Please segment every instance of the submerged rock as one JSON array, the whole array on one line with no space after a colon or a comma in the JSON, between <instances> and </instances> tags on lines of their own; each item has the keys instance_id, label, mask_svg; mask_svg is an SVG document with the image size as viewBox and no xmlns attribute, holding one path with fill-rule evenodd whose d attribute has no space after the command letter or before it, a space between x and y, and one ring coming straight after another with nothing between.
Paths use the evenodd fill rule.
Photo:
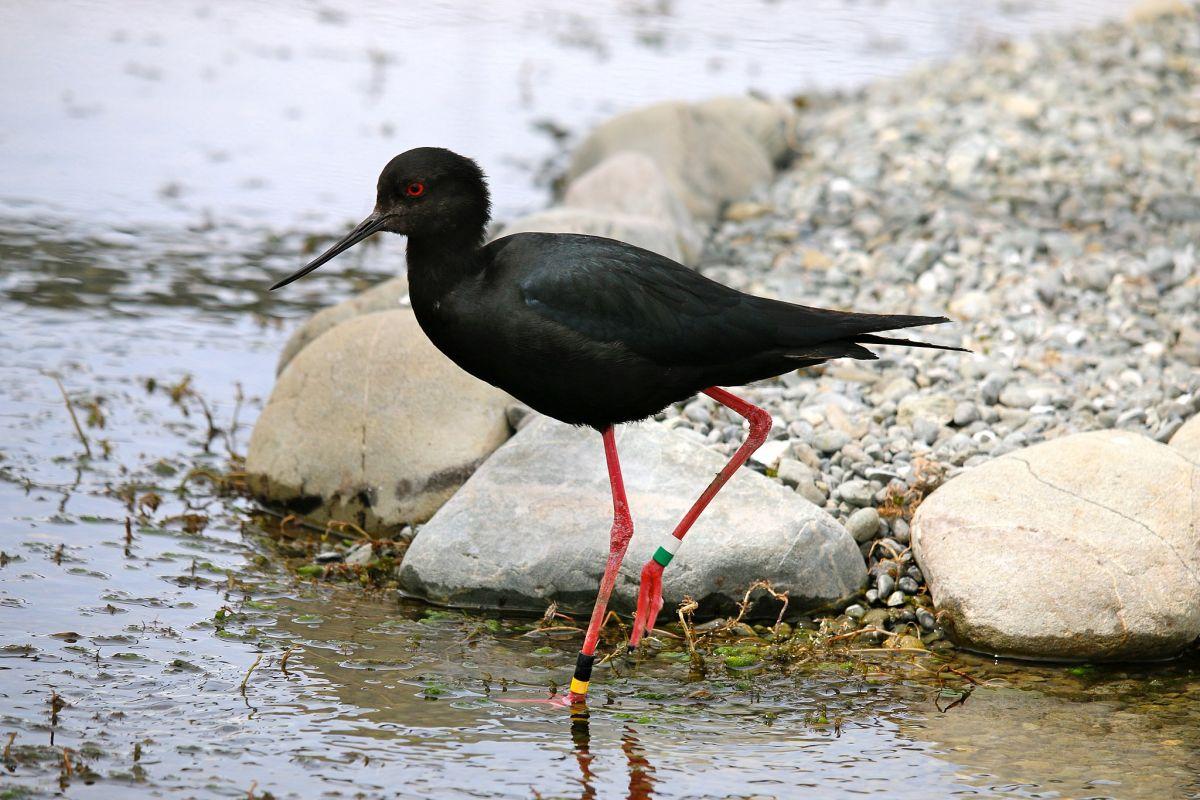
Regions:
<instances>
[{"instance_id":1,"label":"submerged rock","mask_svg":"<svg viewBox=\"0 0 1200 800\"><path fill-rule=\"evenodd\" d=\"M447 605L542 609L552 600L571 612L585 613L591 608L607 555L612 506L600 437L594 432L539 417L496 451L416 536L399 570L402 591L434 602ZM789 489L746 468L731 480L690 532L664 576L665 615L688 595L700 602L702 614L728 613L753 581L764 578L790 593L792 610L836 603L856 593L866 580L865 566L853 539L833 518ZM618 445L635 532L614 592L614 608L628 611L635 603L641 567L727 459L655 423L620 427Z\"/></svg>"},{"instance_id":2,"label":"submerged rock","mask_svg":"<svg viewBox=\"0 0 1200 800\"><path fill-rule=\"evenodd\" d=\"M385 281L353 297L317 312L310 317L290 336L281 353L276 368L276 375L280 374L297 353L328 330L353 317L368 313L402 308L402 302L409 292L406 276L399 276Z\"/></svg>"},{"instance_id":3,"label":"submerged rock","mask_svg":"<svg viewBox=\"0 0 1200 800\"><path fill-rule=\"evenodd\" d=\"M1103 431L1069 436L1008 454L963 474L925 498L912 523L913 547L936 604L955 638L964 646L994 654L1051 659L1092 660L1157 659L1174 655L1200 634L1200 488L1195 465L1173 449L1131 432Z\"/></svg>"},{"instance_id":4,"label":"submerged rock","mask_svg":"<svg viewBox=\"0 0 1200 800\"><path fill-rule=\"evenodd\" d=\"M369 529L397 527L429 518L488 454L505 441L510 431L504 410L513 400L506 394L468 375L443 356L425 337L410 309L361 314L336 326L299 352L283 371L251 436L246 463L252 489L259 495L319 520L349 520Z\"/></svg>"}]
</instances>

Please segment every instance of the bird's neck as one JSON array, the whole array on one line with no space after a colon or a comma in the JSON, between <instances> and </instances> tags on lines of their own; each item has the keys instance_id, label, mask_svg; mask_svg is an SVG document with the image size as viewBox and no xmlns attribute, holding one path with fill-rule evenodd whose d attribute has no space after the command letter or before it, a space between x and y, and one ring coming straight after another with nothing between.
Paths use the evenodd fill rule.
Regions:
<instances>
[{"instance_id":1,"label":"bird's neck","mask_svg":"<svg viewBox=\"0 0 1200 800\"><path fill-rule=\"evenodd\" d=\"M407 263L409 283L413 290L429 297L439 296L449 292L464 279L481 271L484 266L479 252L483 237L481 233L476 235L436 236L409 236L407 246Z\"/></svg>"}]
</instances>

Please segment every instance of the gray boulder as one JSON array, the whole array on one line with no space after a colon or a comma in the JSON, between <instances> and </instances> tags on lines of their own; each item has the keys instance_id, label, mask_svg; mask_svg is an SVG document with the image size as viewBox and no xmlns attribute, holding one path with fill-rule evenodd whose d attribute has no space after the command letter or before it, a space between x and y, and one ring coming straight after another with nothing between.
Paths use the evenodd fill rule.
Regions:
<instances>
[{"instance_id":1,"label":"gray boulder","mask_svg":"<svg viewBox=\"0 0 1200 800\"><path fill-rule=\"evenodd\" d=\"M725 113L682 102L664 102L619 115L598 126L575 150L568 171L568 182L573 181L612 155L622 151L636 151L648 156L658 164L674 191L697 220L713 223L726 202L746 196L773 176L773 159L766 145L751 134L744 120Z\"/></svg>"},{"instance_id":2,"label":"gray boulder","mask_svg":"<svg viewBox=\"0 0 1200 800\"><path fill-rule=\"evenodd\" d=\"M359 315L337 325L299 352L284 369L251 435L246 464L252 489L259 495L319 520L348 520L369 530L388 529L426 520L463 483L479 463L510 435L504 409L513 401L508 395L466 374L446 358L426 338L409 309Z\"/></svg>"},{"instance_id":3,"label":"gray boulder","mask_svg":"<svg viewBox=\"0 0 1200 800\"><path fill-rule=\"evenodd\" d=\"M685 263L693 264L699 259L703 244L703 236L687 209L676 195L663 172L653 160L644 154L630 151L621 151L608 157L570 183L563 197L563 206L622 216L634 216L667 224L675 229L677 242Z\"/></svg>"},{"instance_id":4,"label":"gray boulder","mask_svg":"<svg viewBox=\"0 0 1200 800\"><path fill-rule=\"evenodd\" d=\"M379 311L399 309L408 293L407 277L399 276L385 281L353 297L315 313L294 332L285 344L277 363L276 374L281 373L294 356L315 339L338 324L358 315Z\"/></svg>"},{"instance_id":5,"label":"gray boulder","mask_svg":"<svg viewBox=\"0 0 1200 800\"><path fill-rule=\"evenodd\" d=\"M660 254L677 261L683 261L684 257L680 244L680 231L670 222L647 217L581 208L568 208L559 206L531 214L507 224L502 231L502 236L523 232L578 233L617 239Z\"/></svg>"},{"instance_id":6,"label":"gray boulder","mask_svg":"<svg viewBox=\"0 0 1200 800\"><path fill-rule=\"evenodd\" d=\"M1156 659L1174 655L1200 634L1200 470L1175 449L1129 432L1101 431L1068 436L1014 452L963 473L924 499L912 523L913 549L936 602L956 640L969 648L1000 655L1061 660L1123 660Z\"/></svg>"},{"instance_id":7,"label":"gray boulder","mask_svg":"<svg viewBox=\"0 0 1200 800\"><path fill-rule=\"evenodd\" d=\"M400 581L404 592L439 604L542 610L552 600L570 612L585 613L591 608L607 555L612 509L600 435L539 417L493 454L417 535L401 564ZM859 591L866 579L865 565L852 537L826 513L778 483L744 469L730 481L689 534L664 576L665 616L688 594L701 603L701 613L727 613L754 580L764 578L790 593L793 610L835 604ZM617 442L636 530L614 592L614 608L628 611L635 604L641 567L726 459L655 423L620 427Z\"/></svg>"},{"instance_id":8,"label":"gray boulder","mask_svg":"<svg viewBox=\"0 0 1200 800\"><path fill-rule=\"evenodd\" d=\"M1169 443L1171 447L1175 448L1194 463L1200 465L1200 414L1187 421L1171 438ZM1197 480L1200 480L1200 466L1197 470Z\"/></svg>"},{"instance_id":9,"label":"gray boulder","mask_svg":"<svg viewBox=\"0 0 1200 800\"><path fill-rule=\"evenodd\" d=\"M794 105L782 100L770 100L747 96L723 96L698 103L697 108L703 113L719 118L740 129L761 146L773 163L783 166L795 148L796 114Z\"/></svg>"}]
</instances>

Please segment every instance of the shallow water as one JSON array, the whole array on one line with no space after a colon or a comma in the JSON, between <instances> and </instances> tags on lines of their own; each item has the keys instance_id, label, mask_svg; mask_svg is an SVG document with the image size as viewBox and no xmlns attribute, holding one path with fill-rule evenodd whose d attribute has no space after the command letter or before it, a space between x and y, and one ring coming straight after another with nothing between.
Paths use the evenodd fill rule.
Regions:
<instances>
[{"instance_id":1,"label":"shallow water","mask_svg":"<svg viewBox=\"0 0 1200 800\"><path fill-rule=\"evenodd\" d=\"M572 132L614 110L652 99L760 89L776 93L847 86L958 50L973 38L1078 23L1121 5L831 3L753 5L737 14L723 5L617 4L572 14L539 3L505 16L477 5L316 4L299 11L263 2L253 25L233 3L177 4L10 3L0 13L5 59L0 108L0 311L0 672L0 798L33 793L88 797L783 797L1200 797L1200 681L1191 662L1138 670L1036 667L959 657L953 665L982 684L949 710L968 685L928 657L845 652L791 665L735 670L713 657L703 679L671 655L599 670L587 721L540 701L568 680L578 640L531 635L531 619L461 615L397 601L394 595L295 579L276 539L262 535L248 502L219 492L205 476L226 471L272 384L274 359L296 318L368 284L399 259L399 242L383 243L273 297L262 290L314 245L302 231L326 236L370 205L369 187L383 158L409 145L436 140L480 155L497 181L504 215L545 202L538 169L562 147L536 127L540 119ZM50 372L62 376L94 455L87 459Z\"/></svg>"}]
</instances>

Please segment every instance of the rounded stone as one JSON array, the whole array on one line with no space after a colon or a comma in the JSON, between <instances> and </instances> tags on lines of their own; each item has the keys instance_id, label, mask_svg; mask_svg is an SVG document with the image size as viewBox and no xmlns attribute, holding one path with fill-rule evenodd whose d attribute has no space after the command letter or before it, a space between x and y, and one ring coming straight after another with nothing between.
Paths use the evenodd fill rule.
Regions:
<instances>
[{"instance_id":1,"label":"rounded stone","mask_svg":"<svg viewBox=\"0 0 1200 800\"><path fill-rule=\"evenodd\" d=\"M583 209L610 215L639 217L668 225L676 232L677 244L684 263L694 264L698 261L704 244L704 238L691 216L654 160L642 153L630 151L620 151L610 156L571 182L566 189L562 202L565 208Z\"/></svg>"},{"instance_id":2,"label":"rounded stone","mask_svg":"<svg viewBox=\"0 0 1200 800\"><path fill-rule=\"evenodd\" d=\"M773 174L773 162L766 144L756 140L742 118L682 102L663 102L616 116L599 125L574 151L568 173L568 180L572 181L613 154L622 151L639 151L654 160L665 175L673 190L694 218L706 222L716 221L723 203L747 196L757 187L766 183Z\"/></svg>"},{"instance_id":3,"label":"rounded stone","mask_svg":"<svg viewBox=\"0 0 1200 800\"><path fill-rule=\"evenodd\" d=\"M424 335L410 309L358 315L332 328L298 353L285 368L252 432L246 463L251 488L260 496L318 520L347 520L371 530L427 520L470 475L478 464L510 436L505 407L514 402L507 394L468 375L443 356Z\"/></svg>"},{"instance_id":4,"label":"rounded stone","mask_svg":"<svg viewBox=\"0 0 1200 800\"><path fill-rule=\"evenodd\" d=\"M405 276L398 276L376 285L348 299L317 312L307 319L289 338L280 354L276 368L276 375L280 374L295 355L328 330L349 319L363 314L402 308L408 293L408 284Z\"/></svg>"},{"instance_id":5,"label":"rounded stone","mask_svg":"<svg viewBox=\"0 0 1200 800\"><path fill-rule=\"evenodd\" d=\"M946 615L949 631L963 646L993 654L1056 660L1153 660L1176 654L1200 634L1200 469L1177 450L1136 434L1119 431L1099 431L1068 436L1014 452L977 467L948 482L923 501L912 523L913 549L938 608Z\"/></svg>"},{"instance_id":6,"label":"rounded stone","mask_svg":"<svg viewBox=\"0 0 1200 800\"><path fill-rule=\"evenodd\" d=\"M584 613L591 608L608 553L612 505L600 437L594 432L539 416L499 449L416 535L402 562L399 578L405 593L444 605L540 610L553 600L564 610ZM842 603L861 590L867 577L864 562L852 538L830 515L774 480L746 468L738 471L695 524L663 576L665 621L686 595L698 600L703 614L729 614L754 580L768 579L777 590L789 590L789 611ZM721 469L727 458L655 422L617 427L616 438L635 531L613 594L613 609L628 610L636 603L641 568L693 502L696 484Z\"/></svg>"},{"instance_id":7,"label":"rounded stone","mask_svg":"<svg viewBox=\"0 0 1200 800\"><path fill-rule=\"evenodd\" d=\"M876 509L871 507L857 509L847 520L846 527L851 536L860 544L871 540L879 531L880 518Z\"/></svg>"},{"instance_id":8,"label":"rounded stone","mask_svg":"<svg viewBox=\"0 0 1200 800\"><path fill-rule=\"evenodd\" d=\"M1194 462L1200 463L1200 416L1195 416L1186 422L1172 437L1169 442L1170 446L1176 449Z\"/></svg>"}]
</instances>

